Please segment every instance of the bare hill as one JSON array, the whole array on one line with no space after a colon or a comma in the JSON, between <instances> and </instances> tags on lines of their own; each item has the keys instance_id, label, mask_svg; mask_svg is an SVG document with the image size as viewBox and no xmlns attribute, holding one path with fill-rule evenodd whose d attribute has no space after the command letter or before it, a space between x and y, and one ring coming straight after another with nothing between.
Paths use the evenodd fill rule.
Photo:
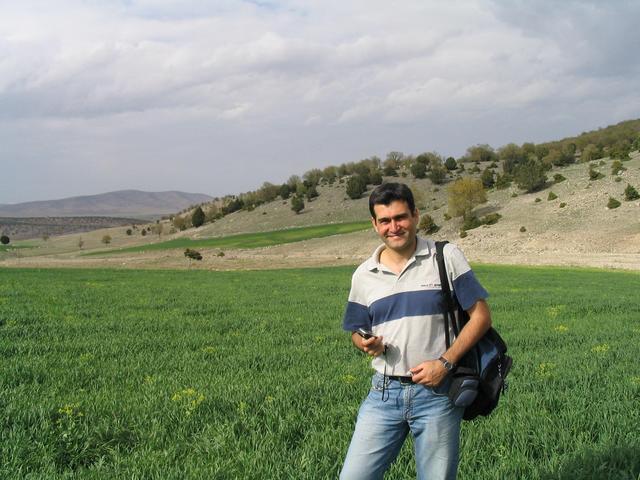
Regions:
<instances>
[{"instance_id":1,"label":"bare hill","mask_svg":"<svg viewBox=\"0 0 640 480\"><path fill-rule=\"evenodd\" d=\"M0 217L95 217L99 216L112 217L154 218L164 215L171 214L195 204L211 201L213 197L203 194L198 194L175 191L157 192L146 192L135 190L124 190L95 195L71 197L57 200L28 202L10 205L0 205Z\"/></svg>"}]
</instances>

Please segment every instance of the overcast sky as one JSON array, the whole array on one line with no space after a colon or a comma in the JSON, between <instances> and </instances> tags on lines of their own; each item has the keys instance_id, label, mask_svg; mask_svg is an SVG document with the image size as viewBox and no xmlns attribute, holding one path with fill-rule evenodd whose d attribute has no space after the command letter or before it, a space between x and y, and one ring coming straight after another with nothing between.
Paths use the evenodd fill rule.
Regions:
<instances>
[{"instance_id":1,"label":"overcast sky","mask_svg":"<svg viewBox=\"0 0 640 480\"><path fill-rule=\"evenodd\" d=\"M219 195L257 189L265 180L280 184L293 174L398 150L408 154L432 151L460 157L470 145L487 142L496 148L510 142L549 141L640 116L639 1L427 1L334 1L56 0L0 0L0 204L92 194L129 188L151 191L178 190Z\"/></svg>"}]
</instances>

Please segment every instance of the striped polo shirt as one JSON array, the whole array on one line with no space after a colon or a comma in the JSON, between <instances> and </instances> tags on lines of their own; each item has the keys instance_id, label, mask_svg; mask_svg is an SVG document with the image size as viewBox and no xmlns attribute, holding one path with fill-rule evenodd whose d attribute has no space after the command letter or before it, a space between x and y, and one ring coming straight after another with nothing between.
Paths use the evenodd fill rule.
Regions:
<instances>
[{"instance_id":1,"label":"striped polo shirt","mask_svg":"<svg viewBox=\"0 0 640 480\"><path fill-rule=\"evenodd\" d=\"M446 351L443 311L443 298L436 257L436 248L433 240L418 237L416 250L399 276L378 261L385 245L379 246L371 257L359 266L353 275L351 288L343 321L343 330L354 331L361 327L372 331L377 336L382 335L387 348L386 354L373 358L372 367L382 374L386 366L387 375L410 376L409 370L424 361L438 358ZM479 300L487 298L488 294L476 278L461 250L452 243L444 246L445 262L452 290L459 304L467 311Z\"/></svg>"}]
</instances>

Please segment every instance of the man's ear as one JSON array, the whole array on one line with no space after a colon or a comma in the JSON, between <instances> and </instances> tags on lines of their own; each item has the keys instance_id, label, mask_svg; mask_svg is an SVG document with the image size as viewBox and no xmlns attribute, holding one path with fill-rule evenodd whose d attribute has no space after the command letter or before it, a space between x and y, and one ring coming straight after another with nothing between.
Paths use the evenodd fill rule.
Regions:
<instances>
[{"instance_id":1,"label":"man's ear","mask_svg":"<svg viewBox=\"0 0 640 480\"><path fill-rule=\"evenodd\" d=\"M373 225L374 230L378 231L377 230L377 221L375 217L371 217L372 227Z\"/></svg>"}]
</instances>

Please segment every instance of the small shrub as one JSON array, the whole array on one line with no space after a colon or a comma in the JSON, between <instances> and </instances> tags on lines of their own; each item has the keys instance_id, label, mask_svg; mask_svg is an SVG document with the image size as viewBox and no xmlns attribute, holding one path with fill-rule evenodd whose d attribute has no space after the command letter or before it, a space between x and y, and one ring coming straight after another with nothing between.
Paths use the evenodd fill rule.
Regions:
<instances>
[{"instance_id":1,"label":"small shrub","mask_svg":"<svg viewBox=\"0 0 640 480\"><path fill-rule=\"evenodd\" d=\"M612 162L611 169L611 175L617 175L621 172L626 170L627 169L623 166L621 161L616 159Z\"/></svg>"},{"instance_id":2,"label":"small shrub","mask_svg":"<svg viewBox=\"0 0 640 480\"><path fill-rule=\"evenodd\" d=\"M303 198L297 195L296 194L293 198L292 196L291 205L291 209L297 214L299 214L304 208L305 207Z\"/></svg>"},{"instance_id":3,"label":"small shrub","mask_svg":"<svg viewBox=\"0 0 640 480\"><path fill-rule=\"evenodd\" d=\"M567 204L565 202L561 202L563 203L560 203L559 208L564 208Z\"/></svg>"},{"instance_id":4,"label":"small shrub","mask_svg":"<svg viewBox=\"0 0 640 480\"><path fill-rule=\"evenodd\" d=\"M202 255L198 251L191 249L187 248L184 252L184 256L190 259L198 260L198 261L203 259Z\"/></svg>"},{"instance_id":5,"label":"small shrub","mask_svg":"<svg viewBox=\"0 0 640 480\"><path fill-rule=\"evenodd\" d=\"M622 178L620 177L615 177L614 181L617 183L621 182L622 180Z\"/></svg>"},{"instance_id":6,"label":"small shrub","mask_svg":"<svg viewBox=\"0 0 640 480\"><path fill-rule=\"evenodd\" d=\"M506 174L501 175L499 173L496 178L495 186L498 190L502 190L507 188L511 185L511 181L510 177Z\"/></svg>"},{"instance_id":7,"label":"small shrub","mask_svg":"<svg viewBox=\"0 0 640 480\"><path fill-rule=\"evenodd\" d=\"M526 232L528 230L524 227L526 226L521 226L519 230L522 233Z\"/></svg>"},{"instance_id":8,"label":"small shrub","mask_svg":"<svg viewBox=\"0 0 640 480\"><path fill-rule=\"evenodd\" d=\"M559 183L566 180L566 176L565 178L562 174L556 173L553 178L555 183Z\"/></svg>"},{"instance_id":9,"label":"small shrub","mask_svg":"<svg viewBox=\"0 0 640 480\"><path fill-rule=\"evenodd\" d=\"M481 219L482 223L486 225L492 225L497 223L500 218L502 218L502 216L498 213L491 213L486 215L486 216Z\"/></svg>"},{"instance_id":10,"label":"small shrub","mask_svg":"<svg viewBox=\"0 0 640 480\"><path fill-rule=\"evenodd\" d=\"M100 241L106 245L110 244L112 240L112 237L109 235L104 235Z\"/></svg>"},{"instance_id":11,"label":"small shrub","mask_svg":"<svg viewBox=\"0 0 640 480\"><path fill-rule=\"evenodd\" d=\"M141 234L142 236L146 236L147 234L147 233L146 229L142 229L144 230L141 230Z\"/></svg>"},{"instance_id":12,"label":"small shrub","mask_svg":"<svg viewBox=\"0 0 640 480\"><path fill-rule=\"evenodd\" d=\"M603 160L600 160L598 164L599 166L603 166L607 163Z\"/></svg>"},{"instance_id":13,"label":"small shrub","mask_svg":"<svg viewBox=\"0 0 640 480\"><path fill-rule=\"evenodd\" d=\"M591 165L588 171L588 172L588 173L590 180L596 180L600 179L604 177L604 175L602 174L594 168Z\"/></svg>"},{"instance_id":14,"label":"small shrub","mask_svg":"<svg viewBox=\"0 0 640 480\"><path fill-rule=\"evenodd\" d=\"M431 234L437 232L440 228L435 222L431 216L425 213L421 218L418 228L427 234Z\"/></svg>"},{"instance_id":15,"label":"small shrub","mask_svg":"<svg viewBox=\"0 0 640 480\"><path fill-rule=\"evenodd\" d=\"M221 251L217 253L217 256L220 257L224 257L225 255L224 251Z\"/></svg>"},{"instance_id":16,"label":"small shrub","mask_svg":"<svg viewBox=\"0 0 640 480\"><path fill-rule=\"evenodd\" d=\"M462 229L466 231L466 230L470 230L478 227L482 225L483 224L477 217L473 216L470 216L464 219Z\"/></svg>"},{"instance_id":17,"label":"small shrub","mask_svg":"<svg viewBox=\"0 0 640 480\"><path fill-rule=\"evenodd\" d=\"M618 208L621 204L619 201L611 197L609 197L609 200L607 206L608 209L613 209Z\"/></svg>"},{"instance_id":18,"label":"small shrub","mask_svg":"<svg viewBox=\"0 0 640 480\"><path fill-rule=\"evenodd\" d=\"M541 199L540 198L536 198L535 201L535 203L537 203L541 202Z\"/></svg>"},{"instance_id":19,"label":"small shrub","mask_svg":"<svg viewBox=\"0 0 640 480\"><path fill-rule=\"evenodd\" d=\"M547 200L550 201L554 200L558 198L556 194L553 192L549 192Z\"/></svg>"},{"instance_id":20,"label":"small shrub","mask_svg":"<svg viewBox=\"0 0 640 480\"><path fill-rule=\"evenodd\" d=\"M203 225L205 221L205 214L201 207L199 206L198 206L193 213L191 217L191 222L194 227L197 228Z\"/></svg>"},{"instance_id":21,"label":"small shrub","mask_svg":"<svg viewBox=\"0 0 640 480\"><path fill-rule=\"evenodd\" d=\"M461 237L459 238L464 238L468 236L468 234L465 230L461 230L459 236Z\"/></svg>"},{"instance_id":22,"label":"small shrub","mask_svg":"<svg viewBox=\"0 0 640 480\"><path fill-rule=\"evenodd\" d=\"M451 219L451 217L448 213L444 213L443 217L445 221L447 221Z\"/></svg>"},{"instance_id":23,"label":"small shrub","mask_svg":"<svg viewBox=\"0 0 640 480\"><path fill-rule=\"evenodd\" d=\"M624 197L626 201L630 201L640 199L640 195L636 189L632 186L628 184L624 191Z\"/></svg>"},{"instance_id":24,"label":"small shrub","mask_svg":"<svg viewBox=\"0 0 640 480\"><path fill-rule=\"evenodd\" d=\"M0 242L2 245L6 245L10 243L10 239L7 235L4 235L0 236Z\"/></svg>"},{"instance_id":25,"label":"small shrub","mask_svg":"<svg viewBox=\"0 0 640 480\"><path fill-rule=\"evenodd\" d=\"M348 178L346 189L346 192L350 199L359 199L366 190L367 183L365 177L358 175L354 175Z\"/></svg>"}]
</instances>

